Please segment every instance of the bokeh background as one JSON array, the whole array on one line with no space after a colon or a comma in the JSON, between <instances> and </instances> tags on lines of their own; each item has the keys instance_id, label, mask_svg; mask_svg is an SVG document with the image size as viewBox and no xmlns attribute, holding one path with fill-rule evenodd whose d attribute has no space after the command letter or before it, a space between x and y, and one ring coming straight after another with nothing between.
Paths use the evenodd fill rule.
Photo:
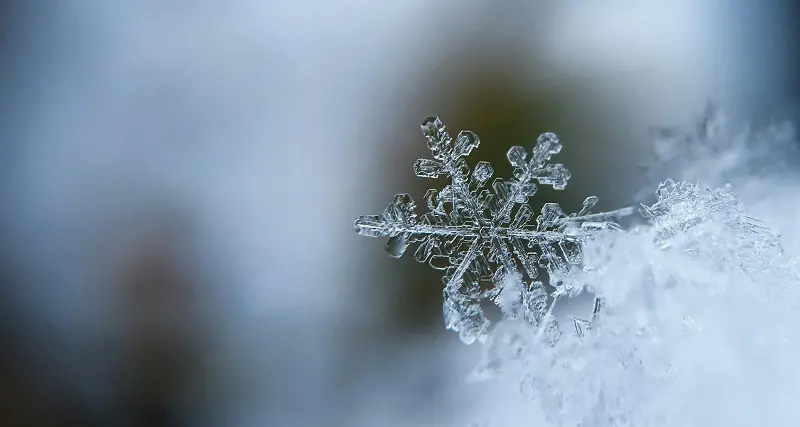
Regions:
<instances>
[{"instance_id":1,"label":"bokeh background","mask_svg":"<svg viewBox=\"0 0 800 427\"><path fill-rule=\"evenodd\" d=\"M557 132L566 147L558 159L573 172L567 192L543 191L540 197L574 209L587 194L600 196L600 210L630 205L647 184L641 168L653 159L647 132L649 126L693 123L711 99L737 117L750 117L789 105L797 98L798 16L795 2L693 1L650 2L372 1L36 1L16 0L0 4L1 99L0 210L0 426L464 426L492 415L525 418L511 389L463 382L478 354L477 346L465 346L442 325L440 277L410 259L393 260L383 253L382 243L357 236L351 226L356 215L380 213L396 192L409 192L419 201L426 188L441 183L414 178L410 165L427 151L418 127L421 117L438 114L454 133L463 128L477 132L483 141L471 160L491 160L499 176L510 172L503 156L510 145L530 146L541 131Z\"/></svg>"}]
</instances>

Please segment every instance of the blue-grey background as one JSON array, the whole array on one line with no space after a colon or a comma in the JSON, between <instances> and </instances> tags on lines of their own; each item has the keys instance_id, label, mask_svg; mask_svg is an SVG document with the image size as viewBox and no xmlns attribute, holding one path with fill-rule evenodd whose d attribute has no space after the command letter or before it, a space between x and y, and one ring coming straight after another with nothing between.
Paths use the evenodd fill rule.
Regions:
<instances>
[{"instance_id":1,"label":"blue-grey background","mask_svg":"<svg viewBox=\"0 0 800 427\"><path fill-rule=\"evenodd\" d=\"M691 123L711 100L745 118L790 103L798 95L796 8L792 1L612 2L347 1L15 1L0 5L1 87L0 210L0 370L0 424L14 426L179 426L462 426L486 413L513 406L513 397L501 397L487 385L463 383L478 349L461 345L442 325L439 277L410 259L394 260L384 255L381 242L358 237L351 228L354 216L380 212L396 192L410 192L419 201L429 183L413 177L411 165L426 149L417 124L424 115L438 114L454 133L465 128L478 132L483 142L471 160L492 160L499 175L510 172L503 155L511 145L529 145L545 130L560 134L565 148L559 158L573 173L567 192L542 194L573 209L588 194L598 195L604 210L630 204L644 184L641 166L653 160L646 136L649 125Z\"/></svg>"}]
</instances>

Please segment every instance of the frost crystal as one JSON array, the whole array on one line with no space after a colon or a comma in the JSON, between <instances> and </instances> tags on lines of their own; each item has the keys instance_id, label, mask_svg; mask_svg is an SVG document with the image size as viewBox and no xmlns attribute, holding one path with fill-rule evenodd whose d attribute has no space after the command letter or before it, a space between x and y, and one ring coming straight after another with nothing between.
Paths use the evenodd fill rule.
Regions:
<instances>
[{"instance_id":1,"label":"frost crystal","mask_svg":"<svg viewBox=\"0 0 800 427\"><path fill-rule=\"evenodd\" d=\"M423 119L421 127L432 157L415 161L414 170L417 176L427 178L448 177L451 182L441 190L429 189L424 198L427 211L418 218L415 212L415 203L408 194L397 194L382 214L357 217L354 227L359 234L372 237L387 237L386 250L394 257L401 257L409 246L416 247L414 255L416 259L444 272L443 308L446 328L459 332L461 339L468 344L486 337L490 323L481 306L482 301L491 300L501 308L506 318L523 318L546 333L555 332L547 314L552 309L543 282L538 280L540 271L547 272L551 282L566 280L572 268L583 260L582 246L600 231L620 228L615 220L634 211L629 208L603 213L589 213L599 199L593 196L587 197L580 212L566 215L557 203L546 203L537 217L527 201L537 193L537 183L563 191L571 174L563 165L547 163L563 147L554 133L541 134L531 153L519 146L511 147L506 156L514 168L513 179L496 178L489 183L494 171L488 162L478 162L471 171L465 159L480 143L478 135L464 130L453 140L437 116ZM566 291L561 287L556 292L555 299Z\"/></svg>"}]
</instances>

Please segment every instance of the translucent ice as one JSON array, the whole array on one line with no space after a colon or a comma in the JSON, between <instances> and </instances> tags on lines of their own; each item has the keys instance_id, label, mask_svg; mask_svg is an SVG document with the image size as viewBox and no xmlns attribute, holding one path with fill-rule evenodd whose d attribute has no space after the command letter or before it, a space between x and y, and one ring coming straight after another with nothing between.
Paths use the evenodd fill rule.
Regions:
<instances>
[{"instance_id":1,"label":"translucent ice","mask_svg":"<svg viewBox=\"0 0 800 427\"><path fill-rule=\"evenodd\" d=\"M514 168L513 179L497 178L487 187L494 168L487 162L478 162L471 172L464 158L480 145L478 135L464 130L453 140L438 117L429 117L423 120L421 127L433 157L415 161L414 168L415 175L425 178L449 177L451 183L441 190L430 189L425 196L426 212L418 217L415 212L415 204L408 194L398 194L381 215L360 216L355 222L355 229L359 234L372 237L389 237L386 248L390 255L400 257L408 246L416 246L415 259L444 271L443 309L447 327L458 332L465 343L485 338L489 323L480 304L482 300L491 300L500 306L508 318L522 317L538 324L548 305L525 303L545 295L542 282L536 280L541 269L562 279L573 265L582 261L581 248L595 233L618 226L614 221L621 216L630 214L633 210L625 209L599 214L589 213L598 200L594 196L587 198L580 213L568 215L556 203L546 203L537 218L527 203L537 192L537 185L549 185L558 190L566 188L571 173L562 165L547 163L563 146L554 133L541 134L531 152L518 145L509 149L506 157ZM519 277L522 282L514 291L507 289L508 277ZM479 282L489 282L488 286L481 286Z\"/></svg>"}]
</instances>

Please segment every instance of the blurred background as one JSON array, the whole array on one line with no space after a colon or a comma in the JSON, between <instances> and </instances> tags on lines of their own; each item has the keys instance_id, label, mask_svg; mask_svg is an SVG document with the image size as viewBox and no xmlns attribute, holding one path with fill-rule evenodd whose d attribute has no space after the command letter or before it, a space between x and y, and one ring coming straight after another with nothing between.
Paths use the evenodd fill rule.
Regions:
<instances>
[{"instance_id":1,"label":"blurred background","mask_svg":"<svg viewBox=\"0 0 800 427\"><path fill-rule=\"evenodd\" d=\"M553 2L539 1L227 1L15 1L0 4L1 75L0 218L0 426L462 426L497 414L510 426L527 416L512 392L489 384L464 383L479 349L464 345L442 325L440 276L409 258L394 261L383 252L383 242L358 237L351 226L356 215L380 213L395 193L410 192L416 200L439 182L414 178L411 164L427 150L418 125L423 116L438 114L453 133L465 128L479 133L482 143L469 161L490 160L499 177L510 174L504 154L511 145L531 146L540 132L555 131L565 144L558 160L573 172L566 192L543 191L540 198L576 211L585 196L598 195L601 210L626 206L646 186L641 167L652 161L648 126L693 123L710 99L742 118L790 104L798 96L798 5L790 1Z\"/></svg>"}]
</instances>

